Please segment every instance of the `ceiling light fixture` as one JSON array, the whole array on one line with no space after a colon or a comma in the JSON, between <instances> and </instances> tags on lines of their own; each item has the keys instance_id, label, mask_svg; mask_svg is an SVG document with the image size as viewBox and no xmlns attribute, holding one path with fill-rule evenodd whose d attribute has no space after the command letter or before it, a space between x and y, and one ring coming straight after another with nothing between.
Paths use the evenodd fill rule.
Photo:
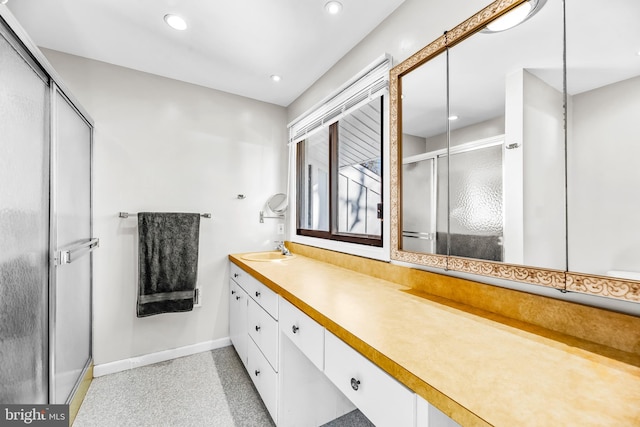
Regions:
<instances>
[{"instance_id":1,"label":"ceiling light fixture","mask_svg":"<svg viewBox=\"0 0 640 427\"><path fill-rule=\"evenodd\" d=\"M164 17L164 21L173 29L181 31L187 29L187 24L185 20L181 17L173 14L166 14Z\"/></svg>"},{"instance_id":2,"label":"ceiling light fixture","mask_svg":"<svg viewBox=\"0 0 640 427\"><path fill-rule=\"evenodd\" d=\"M277 75L276 76L275 74L270 76L271 80L275 81L273 82L277 82L281 81L281 76Z\"/></svg>"},{"instance_id":3,"label":"ceiling light fixture","mask_svg":"<svg viewBox=\"0 0 640 427\"><path fill-rule=\"evenodd\" d=\"M520 24L530 18L541 9L546 2L546 0L528 0L488 24L481 32L486 33L494 33L504 31L514 27Z\"/></svg>"},{"instance_id":4,"label":"ceiling light fixture","mask_svg":"<svg viewBox=\"0 0 640 427\"><path fill-rule=\"evenodd\" d=\"M338 1L330 1L325 4L325 10L330 14L334 15L339 13L342 11L343 5Z\"/></svg>"}]
</instances>

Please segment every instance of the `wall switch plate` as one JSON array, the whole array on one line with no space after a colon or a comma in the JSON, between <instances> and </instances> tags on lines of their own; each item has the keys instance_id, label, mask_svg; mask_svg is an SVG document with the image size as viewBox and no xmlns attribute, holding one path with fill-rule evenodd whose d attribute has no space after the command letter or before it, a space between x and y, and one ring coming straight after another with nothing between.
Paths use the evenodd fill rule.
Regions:
<instances>
[{"instance_id":1,"label":"wall switch plate","mask_svg":"<svg viewBox=\"0 0 640 427\"><path fill-rule=\"evenodd\" d=\"M284 228L285 228L283 223L278 223L277 226L277 234L279 235L283 235L284 233Z\"/></svg>"}]
</instances>

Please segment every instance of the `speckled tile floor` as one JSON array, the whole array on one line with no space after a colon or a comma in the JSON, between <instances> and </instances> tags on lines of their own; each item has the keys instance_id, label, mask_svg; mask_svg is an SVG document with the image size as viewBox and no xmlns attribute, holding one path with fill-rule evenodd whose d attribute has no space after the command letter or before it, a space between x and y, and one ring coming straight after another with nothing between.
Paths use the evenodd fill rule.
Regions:
<instances>
[{"instance_id":1,"label":"speckled tile floor","mask_svg":"<svg viewBox=\"0 0 640 427\"><path fill-rule=\"evenodd\" d=\"M105 376L94 379L74 423L73 427L186 427L212 426L227 427L270 427L274 424L234 349L230 346L219 349ZM369 427L374 426L357 410L325 425L324 427Z\"/></svg>"}]
</instances>

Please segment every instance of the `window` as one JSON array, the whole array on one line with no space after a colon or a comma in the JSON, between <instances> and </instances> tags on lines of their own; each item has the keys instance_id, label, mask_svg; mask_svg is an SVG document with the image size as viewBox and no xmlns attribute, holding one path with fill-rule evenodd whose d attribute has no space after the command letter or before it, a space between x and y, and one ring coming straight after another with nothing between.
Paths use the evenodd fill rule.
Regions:
<instances>
[{"instance_id":1,"label":"window","mask_svg":"<svg viewBox=\"0 0 640 427\"><path fill-rule=\"evenodd\" d=\"M297 144L297 234L302 235L382 247L382 171L383 98L378 96L331 124L317 131Z\"/></svg>"}]
</instances>

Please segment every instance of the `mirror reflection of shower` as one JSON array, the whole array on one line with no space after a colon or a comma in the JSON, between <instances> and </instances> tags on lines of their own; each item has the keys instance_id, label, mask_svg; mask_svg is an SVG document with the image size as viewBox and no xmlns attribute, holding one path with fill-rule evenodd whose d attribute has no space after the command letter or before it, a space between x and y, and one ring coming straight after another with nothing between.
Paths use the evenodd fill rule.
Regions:
<instances>
[{"instance_id":1,"label":"mirror reflection of shower","mask_svg":"<svg viewBox=\"0 0 640 427\"><path fill-rule=\"evenodd\" d=\"M451 224L450 255L497 261L504 261L504 225L503 186L506 178L503 174L503 147L504 135L459 145L451 149L451 166L450 181L451 189L450 218ZM447 254L447 226L446 195L447 157L446 148L405 158L403 162L403 193L412 195L403 199L403 225L402 246L404 250L422 253Z\"/></svg>"}]
</instances>

